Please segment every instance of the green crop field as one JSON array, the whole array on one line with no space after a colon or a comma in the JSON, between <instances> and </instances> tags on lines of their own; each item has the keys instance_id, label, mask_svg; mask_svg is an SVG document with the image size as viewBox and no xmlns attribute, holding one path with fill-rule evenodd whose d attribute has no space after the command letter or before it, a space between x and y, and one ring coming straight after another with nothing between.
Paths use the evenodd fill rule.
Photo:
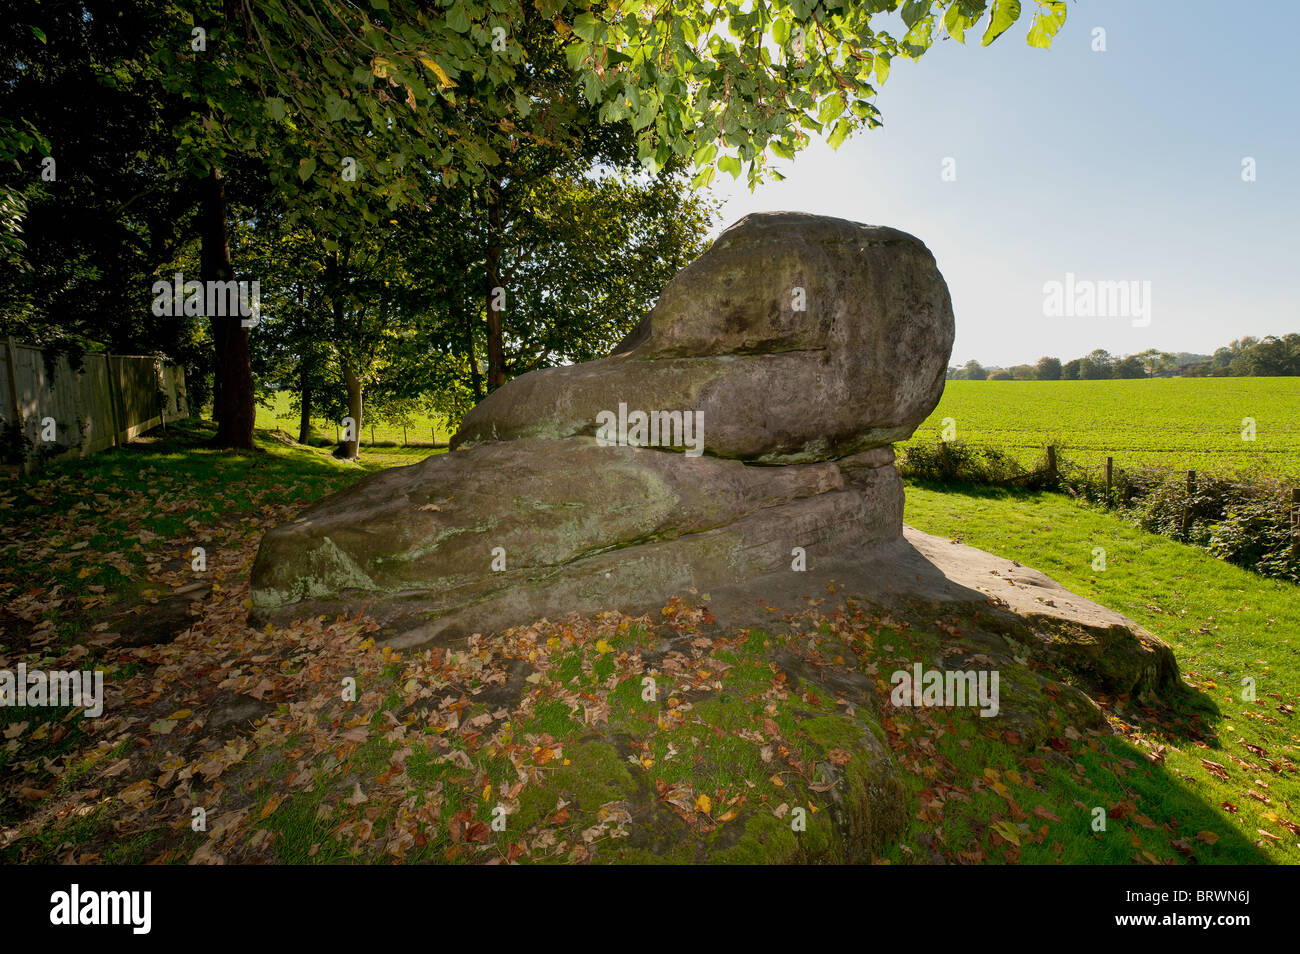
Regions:
<instances>
[{"instance_id":1,"label":"green crop field","mask_svg":"<svg viewBox=\"0 0 1300 954\"><path fill-rule=\"evenodd\" d=\"M1087 381L948 381L939 406L917 431L911 441L939 440L945 417L953 419L958 440L1002 449L1027 465L1042 459L1046 445L1055 445L1061 455L1079 464L1099 466L1110 455L1119 469L1150 466L1210 473L1255 472L1286 479L1300 477L1300 377L1268 378L1177 378ZM1243 440L1244 419L1255 421L1255 440Z\"/></svg>"}]
</instances>

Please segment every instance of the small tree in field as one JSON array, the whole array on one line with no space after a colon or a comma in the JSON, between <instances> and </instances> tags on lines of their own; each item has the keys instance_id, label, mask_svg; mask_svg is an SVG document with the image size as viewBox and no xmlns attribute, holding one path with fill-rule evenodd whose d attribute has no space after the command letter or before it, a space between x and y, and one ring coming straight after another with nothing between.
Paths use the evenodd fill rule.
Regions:
<instances>
[{"instance_id":1,"label":"small tree in field","mask_svg":"<svg viewBox=\"0 0 1300 954\"><path fill-rule=\"evenodd\" d=\"M1107 379L1115 377L1115 359L1109 352L1103 349L1096 349L1080 360L1078 375L1080 379L1089 380L1096 380Z\"/></svg>"},{"instance_id":2,"label":"small tree in field","mask_svg":"<svg viewBox=\"0 0 1300 954\"><path fill-rule=\"evenodd\" d=\"M1062 375L1062 363L1059 358L1044 356L1039 359L1036 365L1036 374L1038 379L1046 381L1060 380Z\"/></svg>"}]
</instances>

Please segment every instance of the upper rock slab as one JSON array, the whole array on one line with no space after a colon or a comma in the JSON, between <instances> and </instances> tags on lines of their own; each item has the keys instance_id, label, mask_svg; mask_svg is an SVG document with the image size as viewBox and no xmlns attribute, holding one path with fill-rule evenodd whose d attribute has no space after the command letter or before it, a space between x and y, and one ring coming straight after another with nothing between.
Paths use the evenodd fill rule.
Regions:
<instances>
[{"instance_id":1,"label":"upper rock slab","mask_svg":"<svg viewBox=\"0 0 1300 954\"><path fill-rule=\"evenodd\" d=\"M617 412L621 403L632 411L702 411L705 454L771 464L830 460L907 438L935 407L941 394L955 331L949 291L928 248L917 238L894 229L798 212L750 214L723 232L705 254L667 284L655 308L608 358L578 365L550 368L521 376L490 395L466 416L452 447L531 437L552 439L595 434L600 411Z\"/></svg>"}]
</instances>

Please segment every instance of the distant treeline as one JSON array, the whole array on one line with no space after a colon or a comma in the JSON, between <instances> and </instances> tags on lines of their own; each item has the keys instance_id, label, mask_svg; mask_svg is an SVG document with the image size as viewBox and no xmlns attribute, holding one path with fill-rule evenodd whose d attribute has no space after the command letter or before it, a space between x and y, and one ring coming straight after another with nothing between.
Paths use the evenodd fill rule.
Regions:
<instances>
[{"instance_id":1,"label":"distant treeline","mask_svg":"<svg viewBox=\"0 0 1300 954\"><path fill-rule=\"evenodd\" d=\"M949 367L946 377L951 380L1073 380L1136 379L1152 377L1263 376L1300 376L1300 334L1291 333L1281 337L1267 336L1262 339L1246 335L1216 350L1213 355L1200 355L1186 352L1170 353L1152 349L1126 356L1116 356L1100 348L1083 357L1064 362L1054 357L1042 357L1034 364L987 368L974 359L959 367Z\"/></svg>"}]
</instances>

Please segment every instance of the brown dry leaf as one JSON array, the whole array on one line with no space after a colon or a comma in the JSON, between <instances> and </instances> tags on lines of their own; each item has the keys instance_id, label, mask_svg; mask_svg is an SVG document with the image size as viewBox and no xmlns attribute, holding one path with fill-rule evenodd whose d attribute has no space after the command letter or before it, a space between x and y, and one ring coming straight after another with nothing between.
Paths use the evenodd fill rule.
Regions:
<instances>
[{"instance_id":1,"label":"brown dry leaf","mask_svg":"<svg viewBox=\"0 0 1300 954\"><path fill-rule=\"evenodd\" d=\"M1223 765L1206 759L1202 759L1202 765L1214 776L1222 780L1230 780L1230 777Z\"/></svg>"},{"instance_id":2,"label":"brown dry leaf","mask_svg":"<svg viewBox=\"0 0 1300 954\"><path fill-rule=\"evenodd\" d=\"M131 806L146 799L154 786L149 780L143 779L129 786L121 792L119 797L124 804Z\"/></svg>"},{"instance_id":3,"label":"brown dry leaf","mask_svg":"<svg viewBox=\"0 0 1300 954\"><path fill-rule=\"evenodd\" d=\"M279 806L285 799L285 795L279 794L269 798L259 815L259 820L263 820L269 817Z\"/></svg>"},{"instance_id":4,"label":"brown dry leaf","mask_svg":"<svg viewBox=\"0 0 1300 954\"><path fill-rule=\"evenodd\" d=\"M113 763L101 772L101 776L110 778L119 776L128 770L131 766L131 760L128 758L123 758Z\"/></svg>"},{"instance_id":5,"label":"brown dry leaf","mask_svg":"<svg viewBox=\"0 0 1300 954\"><path fill-rule=\"evenodd\" d=\"M1032 814L1041 819L1052 822L1059 822L1062 820L1041 804L1035 806L1031 811Z\"/></svg>"}]
</instances>

